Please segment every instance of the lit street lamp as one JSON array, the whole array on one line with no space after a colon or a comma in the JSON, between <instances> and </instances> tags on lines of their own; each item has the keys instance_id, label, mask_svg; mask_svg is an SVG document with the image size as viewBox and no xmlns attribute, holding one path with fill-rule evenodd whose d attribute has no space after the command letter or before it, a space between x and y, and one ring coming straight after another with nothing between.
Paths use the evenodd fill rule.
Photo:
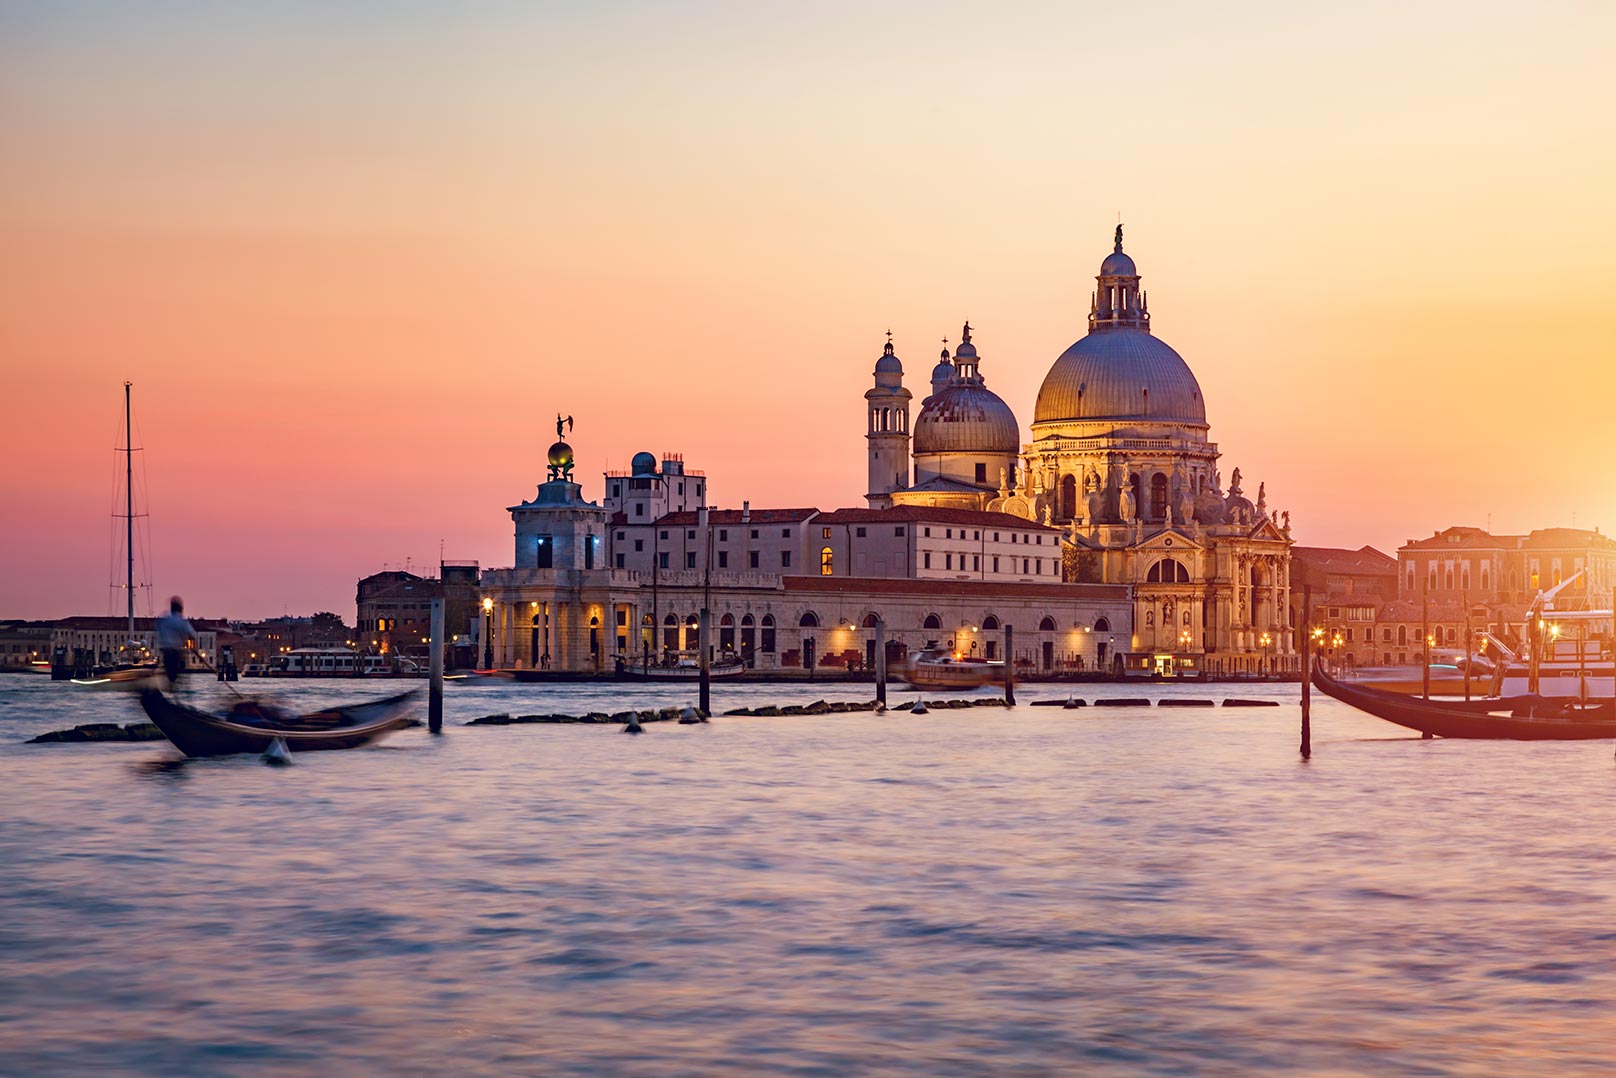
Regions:
<instances>
[{"instance_id":1,"label":"lit street lamp","mask_svg":"<svg viewBox=\"0 0 1616 1078\"><path fill-rule=\"evenodd\" d=\"M1264 631L1260 636L1259 643L1262 650L1262 654L1263 672L1266 677L1270 672L1270 666L1269 649L1272 642L1272 638L1268 632Z\"/></svg>"},{"instance_id":2,"label":"lit street lamp","mask_svg":"<svg viewBox=\"0 0 1616 1078\"><path fill-rule=\"evenodd\" d=\"M484 638L485 647L484 652L484 669L493 669L493 660L491 648L491 615L493 607L493 600L489 597L483 597L482 606L485 617Z\"/></svg>"}]
</instances>

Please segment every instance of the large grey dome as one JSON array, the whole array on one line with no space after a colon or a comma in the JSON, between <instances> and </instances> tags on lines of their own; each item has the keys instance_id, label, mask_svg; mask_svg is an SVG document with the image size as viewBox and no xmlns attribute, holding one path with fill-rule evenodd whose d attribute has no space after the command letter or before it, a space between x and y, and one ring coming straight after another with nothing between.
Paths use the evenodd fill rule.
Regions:
<instances>
[{"instance_id":1,"label":"large grey dome","mask_svg":"<svg viewBox=\"0 0 1616 1078\"><path fill-rule=\"evenodd\" d=\"M979 383L961 381L946 386L928 400L915 421L913 429L913 452L917 454L937 452L968 452L1002 454L1016 454L1020 446L1020 431L1013 412L1002 399Z\"/></svg>"},{"instance_id":2,"label":"large grey dome","mask_svg":"<svg viewBox=\"0 0 1616 1078\"><path fill-rule=\"evenodd\" d=\"M1098 328L1068 348L1055 362L1040 388L1036 404L1034 423L1115 419L1145 419L1206 424L1206 413L1198 382L1185 361L1168 345L1139 327Z\"/></svg>"}]
</instances>

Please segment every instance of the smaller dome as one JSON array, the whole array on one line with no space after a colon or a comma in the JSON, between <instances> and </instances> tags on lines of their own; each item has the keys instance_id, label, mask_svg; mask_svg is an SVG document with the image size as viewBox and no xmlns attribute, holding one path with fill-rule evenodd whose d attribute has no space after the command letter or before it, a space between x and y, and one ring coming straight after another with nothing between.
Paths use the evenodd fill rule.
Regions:
<instances>
[{"instance_id":1,"label":"smaller dome","mask_svg":"<svg viewBox=\"0 0 1616 1078\"><path fill-rule=\"evenodd\" d=\"M956 360L963 359L977 359L977 351L974 345L968 339L959 344L954 354Z\"/></svg>"},{"instance_id":2,"label":"smaller dome","mask_svg":"<svg viewBox=\"0 0 1616 1078\"><path fill-rule=\"evenodd\" d=\"M883 354L876 362L874 373L878 375L883 374L902 374L903 370L901 362L895 354L890 340L885 346Z\"/></svg>"},{"instance_id":3,"label":"smaller dome","mask_svg":"<svg viewBox=\"0 0 1616 1078\"><path fill-rule=\"evenodd\" d=\"M550 445L548 452L548 464L554 467L561 467L572 464L574 460L573 448L562 440Z\"/></svg>"},{"instance_id":4,"label":"smaller dome","mask_svg":"<svg viewBox=\"0 0 1616 1078\"><path fill-rule=\"evenodd\" d=\"M1018 452L1020 444L1019 426L1009 406L994 393L977 383L959 382L947 386L926 402L913 427L913 453L918 454L953 452L1012 455Z\"/></svg>"},{"instance_id":5,"label":"smaller dome","mask_svg":"<svg viewBox=\"0 0 1616 1078\"><path fill-rule=\"evenodd\" d=\"M655 475L657 467L657 462L655 456L649 452L642 451L634 455L631 462L631 474L636 476Z\"/></svg>"},{"instance_id":6,"label":"smaller dome","mask_svg":"<svg viewBox=\"0 0 1616 1078\"><path fill-rule=\"evenodd\" d=\"M1105 258L1100 269L1100 276L1120 276L1137 277L1138 273L1134 262L1130 256L1120 250L1116 250Z\"/></svg>"}]
</instances>

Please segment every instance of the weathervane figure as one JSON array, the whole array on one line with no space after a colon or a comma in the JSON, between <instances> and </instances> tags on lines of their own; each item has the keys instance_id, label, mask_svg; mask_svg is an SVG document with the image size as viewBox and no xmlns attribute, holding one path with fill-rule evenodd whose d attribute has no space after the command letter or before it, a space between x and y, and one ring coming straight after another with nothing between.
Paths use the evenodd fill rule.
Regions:
<instances>
[{"instance_id":1,"label":"weathervane figure","mask_svg":"<svg viewBox=\"0 0 1616 1078\"><path fill-rule=\"evenodd\" d=\"M563 437L563 425L569 433L573 427L573 417L569 416L564 418L558 413L556 425L556 431L558 440Z\"/></svg>"}]
</instances>

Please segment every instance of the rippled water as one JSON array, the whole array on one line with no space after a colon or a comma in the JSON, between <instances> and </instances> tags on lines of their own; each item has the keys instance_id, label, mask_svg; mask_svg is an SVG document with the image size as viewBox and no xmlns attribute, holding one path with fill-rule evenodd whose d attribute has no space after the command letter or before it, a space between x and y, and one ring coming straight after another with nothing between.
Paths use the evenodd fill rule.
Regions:
<instances>
[{"instance_id":1,"label":"rippled water","mask_svg":"<svg viewBox=\"0 0 1616 1078\"><path fill-rule=\"evenodd\" d=\"M333 1074L486 1072L625 1074L1583 1074L1616 1068L1616 806L1611 743L1422 742L1330 701L1317 701L1313 761L1297 760L1295 687L1186 687L1153 694L1280 696L1285 707L1247 710L981 709L911 715L720 719L705 728L658 724L636 739L605 726L460 727L486 712L577 711L688 702L688 692L453 683L445 737L414 729L370 750L300 756L279 770L245 756L165 767L166 744L21 745L44 728L137 717L129 698L9 675L0 683L0 1072L13 1073ZM869 687L721 686L714 706L862 697ZM351 686L276 686L299 702L348 696ZM1023 703L1066 691L1024 685Z\"/></svg>"}]
</instances>

